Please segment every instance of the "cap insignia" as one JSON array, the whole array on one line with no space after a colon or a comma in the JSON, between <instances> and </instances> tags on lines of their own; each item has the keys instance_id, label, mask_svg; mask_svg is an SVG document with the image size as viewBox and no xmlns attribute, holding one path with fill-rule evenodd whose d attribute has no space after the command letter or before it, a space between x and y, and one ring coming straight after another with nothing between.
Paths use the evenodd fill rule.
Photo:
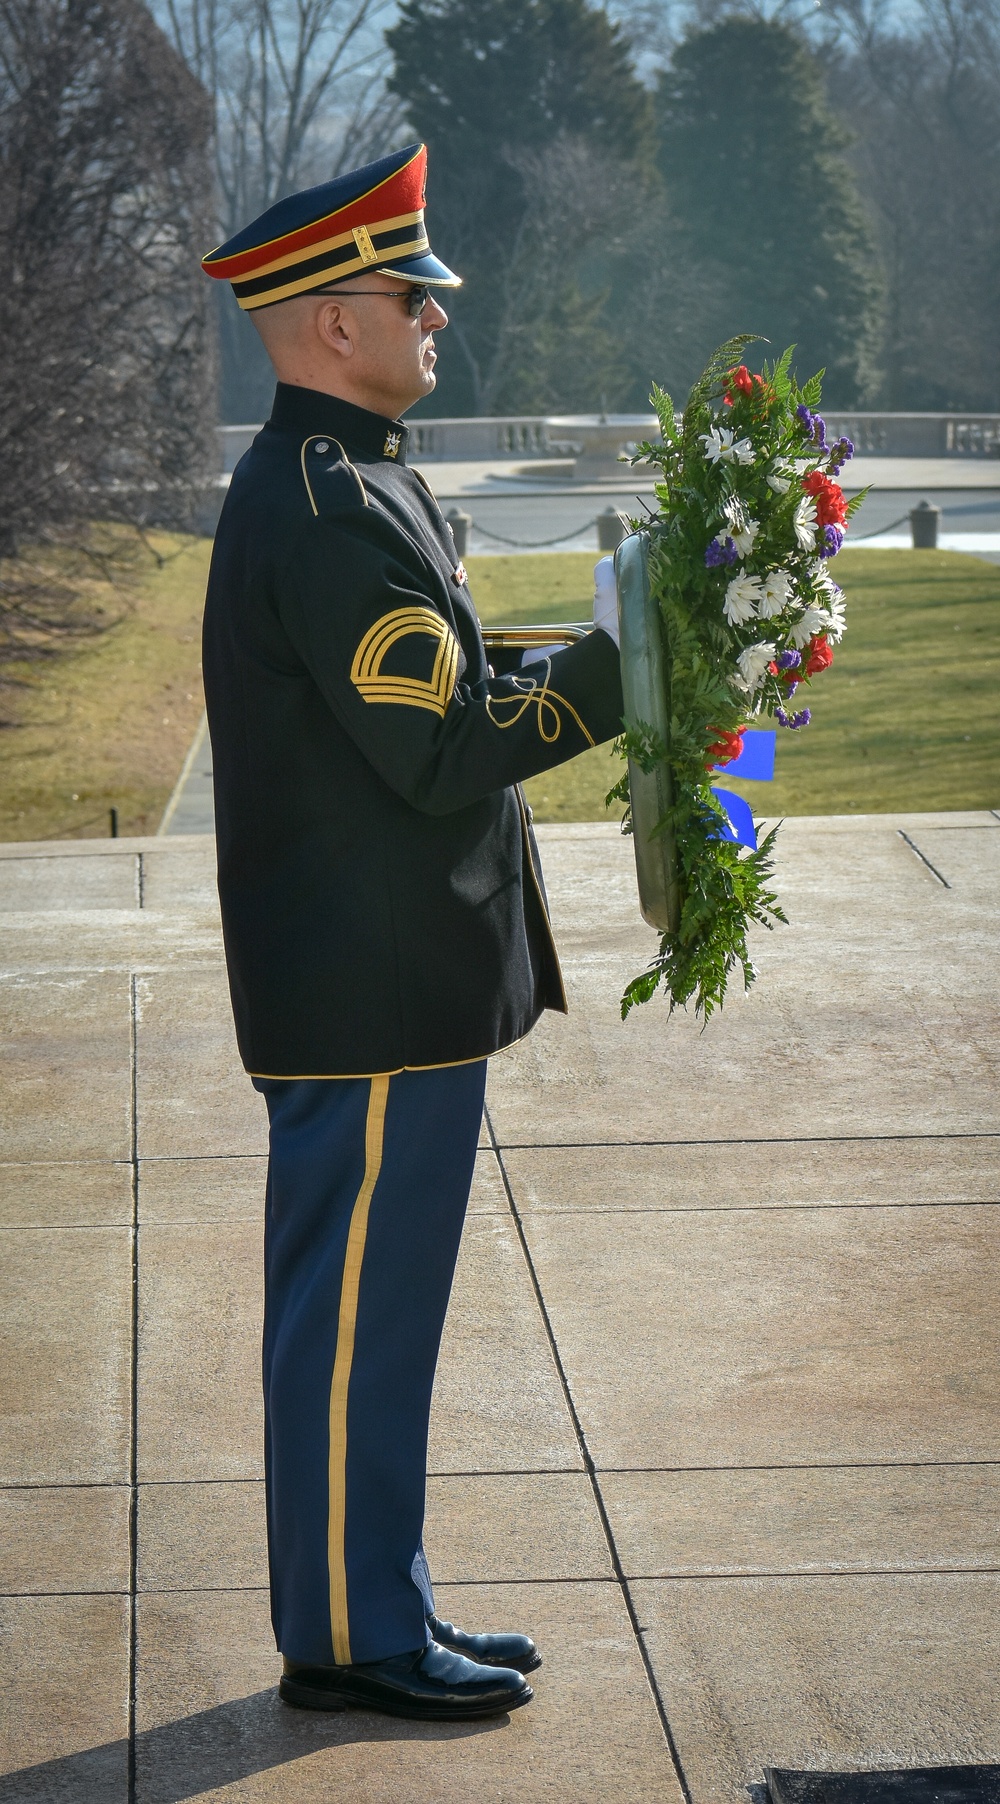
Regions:
<instances>
[{"instance_id":1,"label":"cap insignia","mask_svg":"<svg viewBox=\"0 0 1000 1804\"><path fill-rule=\"evenodd\" d=\"M366 225L359 225L352 228L352 234L359 254L364 265L370 265L378 261L378 254L375 249Z\"/></svg>"},{"instance_id":2,"label":"cap insignia","mask_svg":"<svg viewBox=\"0 0 1000 1804\"><path fill-rule=\"evenodd\" d=\"M386 436L383 448L383 453L386 457L395 458L398 454L400 448L401 436L398 432L390 431Z\"/></svg>"}]
</instances>

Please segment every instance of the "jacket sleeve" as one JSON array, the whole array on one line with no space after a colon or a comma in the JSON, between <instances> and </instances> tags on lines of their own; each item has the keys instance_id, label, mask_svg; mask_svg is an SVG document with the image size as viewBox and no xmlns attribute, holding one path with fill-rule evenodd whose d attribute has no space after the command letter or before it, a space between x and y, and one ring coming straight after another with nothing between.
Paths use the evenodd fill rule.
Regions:
<instances>
[{"instance_id":1,"label":"jacket sleeve","mask_svg":"<svg viewBox=\"0 0 1000 1804\"><path fill-rule=\"evenodd\" d=\"M415 808L431 814L446 814L558 764L620 732L623 708L618 651L609 635L597 630L555 655L509 675L470 684L464 680L466 661L457 637L440 604L437 574L378 510L355 508L350 514L312 520L276 581L277 609L288 637L337 719L384 781Z\"/></svg>"}]
</instances>

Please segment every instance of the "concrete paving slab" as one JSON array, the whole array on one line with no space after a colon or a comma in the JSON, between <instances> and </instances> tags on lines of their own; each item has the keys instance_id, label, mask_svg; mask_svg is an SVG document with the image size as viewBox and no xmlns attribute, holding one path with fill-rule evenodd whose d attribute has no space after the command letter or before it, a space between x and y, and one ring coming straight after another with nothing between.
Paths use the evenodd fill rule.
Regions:
<instances>
[{"instance_id":1,"label":"concrete paving slab","mask_svg":"<svg viewBox=\"0 0 1000 1804\"><path fill-rule=\"evenodd\" d=\"M256 1590L267 1586L267 1556L264 1488L263 1479L247 1481L143 1483L139 1489L137 1528L137 1581L140 1592Z\"/></svg>"},{"instance_id":2,"label":"concrete paving slab","mask_svg":"<svg viewBox=\"0 0 1000 1804\"><path fill-rule=\"evenodd\" d=\"M212 1802L238 1796L243 1804L324 1804L343 1795L367 1804L438 1804L442 1798L517 1798L520 1804L606 1804L611 1796L622 1804L679 1804L680 1793L618 1588L606 1584L446 1587L437 1599L442 1612L486 1628L520 1627L538 1636L545 1658L532 1704L508 1717L467 1725L406 1723L355 1710L331 1715L291 1711L275 1700L277 1670L263 1593L145 1595L139 1605L140 1658L136 1804L165 1804L189 1795Z\"/></svg>"},{"instance_id":3,"label":"concrete paving slab","mask_svg":"<svg viewBox=\"0 0 1000 1804\"><path fill-rule=\"evenodd\" d=\"M997 1569L1000 1552L1000 1466L986 1464L730 1471L603 1473L599 1482L623 1569L628 1577L817 1572Z\"/></svg>"},{"instance_id":4,"label":"concrete paving slab","mask_svg":"<svg viewBox=\"0 0 1000 1804\"><path fill-rule=\"evenodd\" d=\"M951 887L963 890L971 889L995 894L997 884L1000 879L1000 818L991 828L957 828L951 825L918 827L910 836L915 847Z\"/></svg>"},{"instance_id":5,"label":"concrete paving slab","mask_svg":"<svg viewBox=\"0 0 1000 1804\"><path fill-rule=\"evenodd\" d=\"M761 981L746 1001L736 995L704 1032L690 1014L670 1018L659 1000L620 1022L617 1005L624 985L649 959L656 941L636 919L631 850L600 825L592 835L553 829L542 845L571 1007L569 1017L545 1016L528 1040L492 1061L488 1104L498 1137L503 1144L757 1138L763 1133L786 1137L993 1131L1000 1127L1000 977L990 951L991 927L980 893L946 890L889 823L854 836L789 835L779 882L794 925L754 940Z\"/></svg>"},{"instance_id":6,"label":"concrete paving slab","mask_svg":"<svg viewBox=\"0 0 1000 1804\"><path fill-rule=\"evenodd\" d=\"M208 912L171 914L144 909L75 911L68 908L62 911L10 913L3 917L3 939L0 972L65 976L76 973L153 971L200 964L222 968L223 946L218 917Z\"/></svg>"},{"instance_id":7,"label":"concrete paving slab","mask_svg":"<svg viewBox=\"0 0 1000 1804\"><path fill-rule=\"evenodd\" d=\"M138 980L137 1069L138 1146L140 1158L173 1156L255 1154L267 1152L267 1108L243 1070L236 1047L225 968L159 972Z\"/></svg>"},{"instance_id":8,"label":"concrete paving slab","mask_svg":"<svg viewBox=\"0 0 1000 1804\"><path fill-rule=\"evenodd\" d=\"M580 1469L582 1460L522 1253L509 1218L486 1214L467 1219L444 1335L431 1415L428 1468L431 1473Z\"/></svg>"},{"instance_id":9,"label":"concrete paving slab","mask_svg":"<svg viewBox=\"0 0 1000 1804\"><path fill-rule=\"evenodd\" d=\"M5 1677L0 1693L0 1804L126 1804L128 1759L128 1598L87 1596L42 1598L0 1598L0 1628L5 1648Z\"/></svg>"},{"instance_id":10,"label":"concrete paving slab","mask_svg":"<svg viewBox=\"0 0 1000 1804\"><path fill-rule=\"evenodd\" d=\"M60 911L66 909L137 909L140 905L140 881L138 856L134 853L117 858L66 856L54 851L47 856L9 857L0 860L0 914L12 911Z\"/></svg>"},{"instance_id":11,"label":"concrete paving slab","mask_svg":"<svg viewBox=\"0 0 1000 1804\"><path fill-rule=\"evenodd\" d=\"M613 1576L610 1553L589 1478L581 1472L469 1475L431 1478L428 1487L425 1546L436 1585L526 1581L610 1580Z\"/></svg>"},{"instance_id":12,"label":"concrete paving slab","mask_svg":"<svg viewBox=\"0 0 1000 1804\"><path fill-rule=\"evenodd\" d=\"M141 1481L249 1479L261 1476L262 1440L259 1351L262 1316L260 1231L256 1223L224 1222L144 1226L140 1242L139 1389L139 1472ZM578 1469L581 1459L519 1245L508 1218L486 1212L468 1218L445 1332L432 1413L430 1471Z\"/></svg>"},{"instance_id":13,"label":"concrete paving slab","mask_svg":"<svg viewBox=\"0 0 1000 1804\"><path fill-rule=\"evenodd\" d=\"M591 1451L599 1467L749 1466L920 1460L996 1460L1000 1455L1000 1425L994 1392L1000 1340L994 1278L1000 1219L989 1205L728 1212L530 1214L525 1226L546 1304Z\"/></svg>"},{"instance_id":14,"label":"concrete paving slab","mask_svg":"<svg viewBox=\"0 0 1000 1804\"><path fill-rule=\"evenodd\" d=\"M613 1578L610 1555L589 1480L582 1472L505 1475L468 1473L429 1480L425 1544L436 1584ZM155 1483L141 1486L138 1517L138 1582L140 1591L180 1591L261 1588L268 1584L263 1481L218 1483ZM0 1493L0 1524L4 1520Z\"/></svg>"},{"instance_id":15,"label":"concrete paving slab","mask_svg":"<svg viewBox=\"0 0 1000 1804\"><path fill-rule=\"evenodd\" d=\"M255 1222L227 1221L223 1223L170 1223L145 1226L140 1235L138 1353L138 1469L140 1484L158 1481L260 1478L263 1429L260 1371L260 1342L262 1322L262 1269L260 1228Z\"/></svg>"},{"instance_id":16,"label":"concrete paving slab","mask_svg":"<svg viewBox=\"0 0 1000 1804\"><path fill-rule=\"evenodd\" d=\"M655 1674L666 1698L679 1753L696 1804L746 1804L746 1785L762 1783L764 1765L841 1770L994 1762L1000 1757L1000 1724L996 1704L1000 1679L999 1582L995 1574L685 1580L636 1583L632 1588Z\"/></svg>"},{"instance_id":17,"label":"concrete paving slab","mask_svg":"<svg viewBox=\"0 0 1000 1804\"><path fill-rule=\"evenodd\" d=\"M60 1485L48 1487L22 1487L0 1490L0 1595L127 1592L129 1587L129 1491L126 1485Z\"/></svg>"},{"instance_id":18,"label":"concrete paving slab","mask_svg":"<svg viewBox=\"0 0 1000 1804\"><path fill-rule=\"evenodd\" d=\"M3 1023L5 1047L0 1073L0 1147L6 1160L120 1160L129 1158L131 1137L130 1003L128 982L121 974L96 972L44 976L16 975L0 980L0 1019Z\"/></svg>"},{"instance_id":19,"label":"concrete paving slab","mask_svg":"<svg viewBox=\"0 0 1000 1804\"><path fill-rule=\"evenodd\" d=\"M203 1156L196 1158L145 1158L140 1161L138 1193L139 1220L143 1224L217 1223L226 1221L262 1223L267 1173L267 1154L263 1152L250 1155Z\"/></svg>"},{"instance_id":20,"label":"concrete paving slab","mask_svg":"<svg viewBox=\"0 0 1000 1804\"><path fill-rule=\"evenodd\" d=\"M181 851L176 850L173 841L168 852L159 847L144 854L143 861L144 884L143 891L144 907L156 910L175 909L192 909L219 914L219 903L216 875L216 858L214 838L210 833Z\"/></svg>"},{"instance_id":21,"label":"concrete paving slab","mask_svg":"<svg viewBox=\"0 0 1000 1804\"><path fill-rule=\"evenodd\" d=\"M1000 1201L1000 1135L764 1141L600 1147L547 1147L503 1149L504 1163L519 1211L738 1209L795 1206L834 1207L864 1204Z\"/></svg>"},{"instance_id":22,"label":"concrete paving slab","mask_svg":"<svg viewBox=\"0 0 1000 1804\"><path fill-rule=\"evenodd\" d=\"M0 1164L0 1228L31 1227L80 1227L96 1225L127 1225L132 1220L132 1170L129 1164L39 1161Z\"/></svg>"},{"instance_id":23,"label":"concrete paving slab","mask_svg":"<svg viewBox=\"0 0 1000 1804\"><path fill-rule=\"evenodd\" d=\"M91 1227L75 1229L4 1230L0 1238L0 1366L5 1376L0 1412L0 1484L127 1483L130 1420L131 1254L127 1229Z\"/></svg>"},{"instance_id":24,"label":"concrete paving slab","mask_svg":"<svg viewBox=\"0 0 1000 1804\"><path fill-rule=\"evenodd\" d=\"M267 1166L266 1153L253 1155L141 1160L138 1198L140 1222L215 1222L228 1220L263 1221ZM479 1153L470 1198L469 1213L507 1212L507 1199L493 1149ZM4 1204L4 1168L0 1166L0 1222Z\"/></svg>"},{"instance_id":25,"label":"concrete paving slab","mask_svg":"<svg viewBox=\"0 0 1000 1804\"><path fill-rule=\"evenodd\" d=\"M574 1011L492 1066L490 1099L553 1330L580 1411L673 1725L688 1754L693 1804L715 1804L768 1761L849 1766L997 1756L985 1730L995 1684L996 1314L991 1288L1000 1048L995 931L995 816L969 814L787 822L779 880L795 925L760 942L761 989L702 1033L656 1007L620 1026L616 996L654 942L637 917L631 847L600 823L542 829L540 836ZM33 1120L12 1118L0 1173L0 1221L15 1222L2 1246L37 1246L13 1277L18 1365L41 1390L44 1416L31 1444L15 1416L6 1582L12 1588L122 1582L129 1383L108 1380L105 1326L129 1291L129 975L138 983L141 1316L139 1556L139 1803L187 1798L437 1800L440 1796L674 1800L668 1754L620 1587L611 1577L589 1480L495 1159L481 1156L435 1401L428 1525L443 1614L476 1626L526 1626L546 1635L537 1704L505 1723L437 1730L360 1715L319 1720L280 1709L262 1577L258 1336L265 1111L241 1072L232 1039L207 840L173 838L64 846L66 906L5 914L3 967L25 979L10 1017L31 1054ZM78 1695L30 1719L37 1687L14 1700L25 1772L0 1783L0 1804L36 1797L126 1804L119 1653L64 1609L119 1610L126 1598L64 1595L15 1599L18 1672L55 1675L82 1649ZM74 868L141 859L141 907L69 906ZM74 1486L74 1459L106 1464L110 1420L121 1425L110 1482ZM117 1236L125 1256L101 1262L79 1251L96 1236ZM52 847L2 848L0 862L49 858ZM69 1422L68 1458L34 1470ZM61 1721L87 1721L86 1735L59 1739Z\"/></svg>"}]
</instances>

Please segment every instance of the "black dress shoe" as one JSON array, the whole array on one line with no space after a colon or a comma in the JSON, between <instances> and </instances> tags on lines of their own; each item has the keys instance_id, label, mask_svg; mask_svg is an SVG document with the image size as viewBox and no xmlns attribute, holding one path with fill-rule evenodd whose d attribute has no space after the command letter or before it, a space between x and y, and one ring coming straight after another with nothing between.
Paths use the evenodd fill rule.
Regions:
<instances>
[{"instance_id":1,"label":"black dress shoe","mask_svg":"<svg viewBox=\"0 0 1000 1804\"><path fill-rule=\"evenodd\" d=\"M377 1662L346 1665L313 1666L284 1659L278 1694L287 1703L301 1708L336 1710L351 1706L372 1709L403 1717L434 1720L458 1720L504 1713L531 1701L534 1691L515 1670L483 1666L432 1640L427 1646Z\"/></svg>"},{"instance_id":2,"label":"black dress shoe","mask_svg":"<svg viewBox=\"0 0 1000 1804\"><path fill-rule=\"evenodd\" d=\"M512 1633L498 1634L468 1634L434 1615L427 1617L428 1626L434 1641L482 1665L514 1669L522 1673L533 1671L541 1665L541 1656L534 1642L526 1635Z\"/></svg>"}]
</instances>

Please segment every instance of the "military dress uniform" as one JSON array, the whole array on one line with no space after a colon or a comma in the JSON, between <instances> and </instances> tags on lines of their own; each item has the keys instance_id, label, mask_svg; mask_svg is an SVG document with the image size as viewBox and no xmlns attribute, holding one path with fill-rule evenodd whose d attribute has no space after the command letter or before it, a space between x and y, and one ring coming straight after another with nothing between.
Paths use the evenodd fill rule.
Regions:
<instances>
[{"instance_id":1,"label":"military dress uniform","mask_svg":"<svg viewBox=\"0 0 1000 1804\"><path fill-rule=\"evenodd\" d=\"M356 1666L424 1646L435 1611L422 1543L427 1426L434 1369L474 1165L489 1055L526 1035L545 1008L566 1009L535 842L518 784L620 731L622 706L617 647L602 631L507 676L491 674L468 581L440 507L407 459L407 427L325 394L279 383L271 416L234 472L216 536L204 622L204 675L213 750L220 898L239 1053L269 1109L270 1151L265 1233L265 1459L273 1619L278 1647L294 1664ZM295 267L274 250L303 227L293 223L283 239L265 224L257 233L286 286ZM368 184L368 238L377 242L388 177ZM415 265L438 262L419 248L398 270L416 282ZM341 238L337 208L326 208L324 244ZM315 235L296 252L314 262Z\"/></svg>"}]
</instances>

